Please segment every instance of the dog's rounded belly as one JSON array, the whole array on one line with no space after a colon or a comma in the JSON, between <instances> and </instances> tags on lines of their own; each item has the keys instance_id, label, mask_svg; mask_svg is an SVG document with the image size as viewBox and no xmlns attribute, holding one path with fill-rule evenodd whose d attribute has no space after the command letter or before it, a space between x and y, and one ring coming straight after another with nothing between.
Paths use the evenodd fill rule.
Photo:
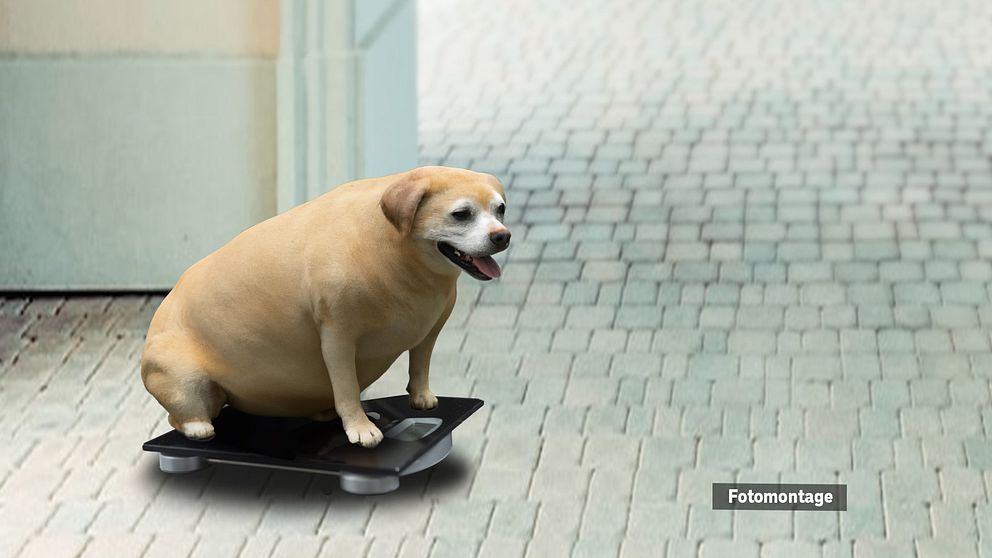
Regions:
<instances>
[{"instance_id":1,"label":"dog's rounded belly","mask_svg":"<svg viewBox=\"0 0 992 558\"><path fill-rule=\"evenodd\" d=\"M231 406L246 413L269 416L307 416L334 409L334 397L329 375L318 352L315 358L301 358L286 354L280 363L271 359L263 364L246 362L234 363L214 375L213 380L226 392ZM387 358L360 360L356 363L356 368L360 390L365 388L382 376L399 354Z\"/></svg>"}]
</instances>

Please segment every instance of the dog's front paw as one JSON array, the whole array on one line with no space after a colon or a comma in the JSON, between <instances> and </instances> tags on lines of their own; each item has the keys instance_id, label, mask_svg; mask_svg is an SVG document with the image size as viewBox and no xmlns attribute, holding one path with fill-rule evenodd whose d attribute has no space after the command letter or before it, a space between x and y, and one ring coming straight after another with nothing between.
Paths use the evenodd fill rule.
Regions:
<instances>
[{"instance_id":1,"label":"dog's front paw","mask_svg":"<svg viewBox=\"0 0 992 558\"><path fill-rule=\"evenodd\" d=\"M383 434L368 418L362 415L363 417L344 427L350 443L355 443L367 448L371 448L376 446L383 440Z\"/></svg>"},{"instance_id":2,"label":"dog's front paw","mask_svg":"<svg viewBox=\"0 0 992 558\"><path fill-rule=\"evenodd\" d=\"M429 390L425 390L420 392L411 393L409 400L411 407L418 410L427 410L436 408L438 404L438 398Z\"/></svg>"}]
</instances>

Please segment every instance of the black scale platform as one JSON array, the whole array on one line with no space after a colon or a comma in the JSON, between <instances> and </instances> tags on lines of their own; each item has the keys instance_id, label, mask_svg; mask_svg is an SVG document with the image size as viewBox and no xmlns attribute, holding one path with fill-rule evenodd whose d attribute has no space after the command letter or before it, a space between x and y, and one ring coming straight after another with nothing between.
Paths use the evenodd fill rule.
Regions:
<instances>
[{"instance_id":1,"label":"black scale platform","mask_svg":"<svg viewBox=\"0 0 992 558\"><path fill-rule=\"evenodd\" d=\"M193 441L174 430L145 442L142 449L160 454L160 469L170 473L182 473L202 469L212 462L340 475L343 490L359 494L377 494L395 490L399 485L399 477L423 470L436 464L446 457L452 446L452 431L484 404L482 400L471 398L439 397L436 409L421 411L410 408L408 395L362 401L367 415L385 435L378 447L369 449L349 442L340 421L318 422L303 418L258 417L225 407L213 422L216 434L210 441Z\"/></svg>"}]
</instances>

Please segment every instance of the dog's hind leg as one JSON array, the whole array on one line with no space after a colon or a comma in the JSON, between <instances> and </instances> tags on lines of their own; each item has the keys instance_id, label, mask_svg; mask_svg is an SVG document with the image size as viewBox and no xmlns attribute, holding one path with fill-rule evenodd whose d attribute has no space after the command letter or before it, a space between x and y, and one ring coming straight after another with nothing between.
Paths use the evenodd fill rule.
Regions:
<instances>
[{"instance_id":1,"label":"dog's hind leg","mask_svg":"<svg viewBox=\"0 0 992 558\"><path fill-rule=\"evenodd\" d=\"M226 393L205 374L205 359L200 358L200 352L196 345L181 338L166 334L157 337L146 344L141 364L142 379L146 388L167 411L169 424L192 440L208 440L214 437L214 429L211 420L217 416L227 399Z\"/></svg>"}]
</instances>

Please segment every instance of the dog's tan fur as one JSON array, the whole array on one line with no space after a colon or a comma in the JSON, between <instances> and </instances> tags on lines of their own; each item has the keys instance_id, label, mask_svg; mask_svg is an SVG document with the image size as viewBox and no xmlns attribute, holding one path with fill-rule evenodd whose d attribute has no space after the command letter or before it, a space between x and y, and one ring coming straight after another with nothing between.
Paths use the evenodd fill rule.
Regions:
<instances>
[{"instance_id":1,"label":"dog's tan fur","mask_svg":"<svg viewBox=\"0 0 992 558\"><path fill-rule=\"evenodd\" d=\"M422 235L446 218L449 204L466 197L486 208L496 192L505 199L503 188L493 176L457 169L426 167L395 175L345 184L318 198L254 226L186 270L151 320L140 368L146 388L169 413L169 423L192 439L213 437L212 421L225 403L248 413L273 416L309 416L326 421L340 415L350 441L374 447L383 435L366 417L359 402L359 392L379 378L401 353L409 351L409 391L411 406L422 409L435 407L438 401L429 388L428 374L432 348L455 303L459 269L439 254L435 243Z\"/></svg>"}]
</instances>

